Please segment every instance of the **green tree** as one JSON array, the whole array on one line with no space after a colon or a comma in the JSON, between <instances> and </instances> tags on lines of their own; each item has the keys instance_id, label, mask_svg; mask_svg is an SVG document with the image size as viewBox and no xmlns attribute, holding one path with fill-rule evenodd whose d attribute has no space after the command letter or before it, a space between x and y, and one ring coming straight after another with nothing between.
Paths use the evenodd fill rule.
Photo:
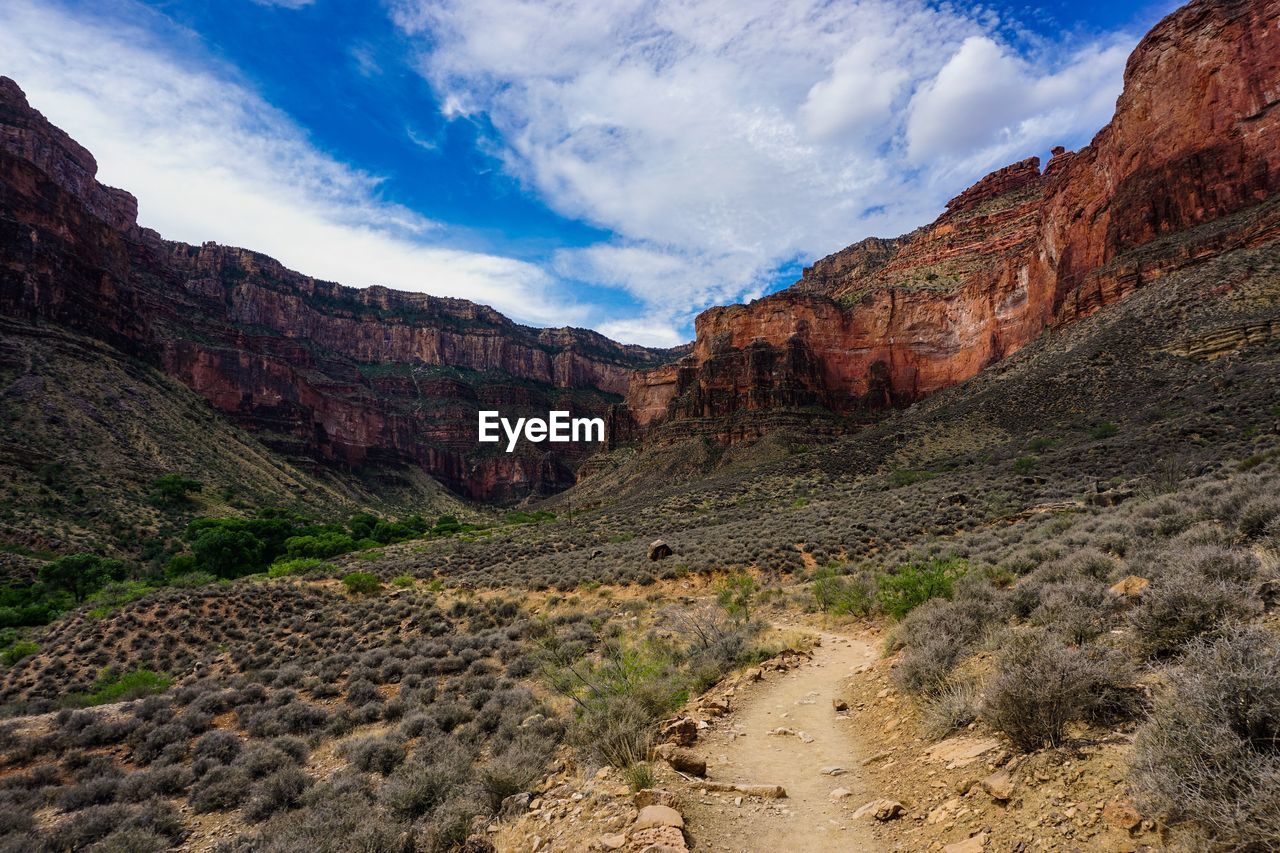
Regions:
<instances>
[{"instance_id":1,"label":"green tree","mask_svg":"<svg viewBox=\"0 0 1280 853\"><path fill-rule=\"evenodd\" d=\"M53 589L65 591L71 594L77 604L82 603L89 594L97 590L111 580L118 579L123 576L123 564L116 560L107 559L91 554L77 554L57 558L41 567L38 574L41 581Z\"/></svg>"},{"instance_id":2,"label":"green tree","mask_svg":"<svg viewBox=\"0 0 1280 853\"><path fill-rule=\"evenodd\" d=\"M168 507L176 507L190 502L190 495L194 492L201 492L204 485L199 481L174 473L170 473L157 478L152 483L152 501L158 505Z\"/></svg>"},{"instance_id":3,"label":"green tree","mask_svg":"<svg viewBox=\"0 0 1280 853\"><path fill-rule=\"evenodd\" d=\"M222 578L234 578L260 571L266 567L266 558L262 541L248 531L223 528L213 528L204 531L196 539L192 547L195 556L204 569Z\"/></svg>"}]
</instances>

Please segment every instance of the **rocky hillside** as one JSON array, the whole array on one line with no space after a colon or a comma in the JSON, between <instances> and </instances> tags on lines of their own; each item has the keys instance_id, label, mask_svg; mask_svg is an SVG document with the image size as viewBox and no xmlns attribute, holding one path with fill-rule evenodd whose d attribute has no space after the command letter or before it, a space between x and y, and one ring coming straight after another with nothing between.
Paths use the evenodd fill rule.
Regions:
<instances>
[{"instance_id":1,"label":"rocky hillside","mask_svg":"<svg viewBox=\"0 0 1280 853\"><path fill-rule=\"evenodd\" d=\"M355 470L371 464L419 467L465 497L499 502L557 490L573 482L576 464L595 447L565 445L550 454L533 447L524 454L476 453L476 410L497 407L514 414L569 408L579 414L599 414L625 392L632 369L658 365L673 354L619 344L587 330L524 328L484 305L380 288L357 289L309 278L253 251L207 243L198 247L169 241L136 223L137 201L126 192L98 184L93 156L29 105L14 80L0 81L0 314L24 321L50 322L101 340L181 381L273 449Z\"/></svg>"},{"instance_id":2,"label":"rocky hillside","mask_svg":"<svg viewBox=\"0 0 1280 853\"><path fill-rule=\"evenodd\" d=\"M678 363L640 372L633 377L624 408L615 412L615 437L708 435L730 443L801 422L816 433L839 430L862 413L913 402L973 376L1054 328L1108 306L1146 285L1235 248L1259 246L1280 236L1275 210L1262 204L1280 189L1280 112L1275 109L1280 82L1280 4L1271 0L1193 2L1159 23L1137 47L1126 68L1124 88L1112 122L1078 153L1057 149L1043 171L1035 157L994 172L950 202L936 222L895 240L869 239L819 261L793 287L750 304L711 309L697 318L694 351Z\"/></svg>"}]
</instances>

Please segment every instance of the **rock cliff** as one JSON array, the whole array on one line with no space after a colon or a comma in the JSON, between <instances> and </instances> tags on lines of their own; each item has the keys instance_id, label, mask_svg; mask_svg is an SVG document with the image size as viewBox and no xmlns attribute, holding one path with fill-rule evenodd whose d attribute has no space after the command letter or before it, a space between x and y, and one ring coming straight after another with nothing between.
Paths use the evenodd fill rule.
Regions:
<instances>
[{"instance_id":1,"label":"rock cliff","mask_svg":"<svg viewBox=\"0 0 1280 853\"><path fill-rule=\"evenodd\" d=\"M1280 236L1274 205L1263 204L1280 190L1280 8L1278 0L1196 0L1161 21L1131 55L1113 121L1078 153L1055 149L1044 171L1035 157L996 171L952 200L937 221L898 239L867 239L817 262L790 288L746 305L712 308L697 318L694 351L680 362L638 372L631 379L625 406L614 409L610 431L615 440L685 436L695 432L729 441L758 434L783 410L827 411L856 422L863 412L910 402L971 377L1053 327L1080 318L1179 268L1241 246L1257 245ZM830 419L819 419L819 430L830 430Z\"/></svg>"},{"instance_id":2,"label":"rock cliff","mask_svg":"<svg viewBox=\"0 0 1280 853\"><path fill-rule=\"evenodd\" d=\"M355 289L301 275L258 253L210 243L196 246L167 241L136 223L137 205L132 195L97 183L91 154L29 106L16 82L0 76L0 313L30 321L51 322L86 333L159 367L199 393L217 409L293 458L310 458L354 469L370 463L418 465L463 496L502 502L571 485L577 464L594 445L529 445L512 454L476 451L476 410L486 407L524 415L565 407L581 415L602 414L626 392L632 369L657 365L677 354L621 344L582 329L534 329L521 326L483 305L378 287Z\"/></svg>"}]
</instances>

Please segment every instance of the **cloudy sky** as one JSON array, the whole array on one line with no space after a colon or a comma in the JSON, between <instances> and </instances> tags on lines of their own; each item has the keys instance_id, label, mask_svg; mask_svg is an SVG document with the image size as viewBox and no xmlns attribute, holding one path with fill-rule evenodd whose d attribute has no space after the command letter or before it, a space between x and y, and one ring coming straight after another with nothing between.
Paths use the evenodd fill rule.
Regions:
<instances>
[{"instance_id":1,"label":"cloudy sky","mask_svg":"<svg viewBox=\"0 0 1280 853\"><path fill-rule=\"evenodd\" d=\"M0 5L0 73L15 78L33 104L97 155L101 180L138 195L141 222L176 240L235 244L266 252L301 272L358 286L375 284L483 301L530 325L584 325L628 342L667 346L692 338L692 317L709 305L750 299L793 282L803 265L868 235L895 236L934 218L949 198L992 169L1061 144L1079 148L1110 118L1129 50L1175 2L1071 0L926 3L912 0L258 0L5 0Z\"/></svg>"}]
</instances>

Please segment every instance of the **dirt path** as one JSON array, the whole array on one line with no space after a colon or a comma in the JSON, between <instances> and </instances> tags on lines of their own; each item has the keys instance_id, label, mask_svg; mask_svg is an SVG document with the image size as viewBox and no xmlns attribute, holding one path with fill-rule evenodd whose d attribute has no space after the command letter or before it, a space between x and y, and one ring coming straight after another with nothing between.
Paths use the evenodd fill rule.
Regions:
<instances>
[{"instance_id":1,"label":"dirt path","mask_svg":"<svg viewBox=\"0 0 1280 853\"><path fill-rule=\"evenodd\" d=\"M833 699L844 694L843 688L855 669L876 659L878 653L870 641L825 632L811 660L788 672L776 673L738 693L732 715L708 733L696 750L707 758L710 778L725 782L780 784L786 789L789 797L774 801L738 797L731 793L707 793L689 797L686 819L700 850L751 853L758 851L875 851L881 846L871 833L867 818L854 822L852 812L877 795L864 784L860 762L865 756L852 731L853 721L834 711ZM845 774L834 776L822 773L832 767L844 767ZM841 800L831 796L839 788L850 792ZM782 727L802 734L769 734Z\"/></svg>"}]
</instances>

